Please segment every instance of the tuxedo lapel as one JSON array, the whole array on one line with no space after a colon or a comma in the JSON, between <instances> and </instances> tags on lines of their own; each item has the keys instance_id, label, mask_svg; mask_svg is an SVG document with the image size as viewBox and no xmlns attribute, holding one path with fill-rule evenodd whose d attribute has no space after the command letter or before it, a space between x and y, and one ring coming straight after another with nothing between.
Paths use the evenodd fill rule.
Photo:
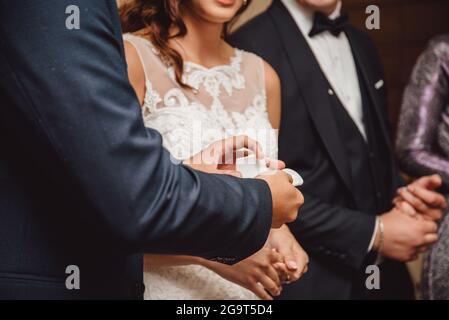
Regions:
<instances>
[{"instance_id":1,"label":"tuxedo lapel","mask_svg":"<svg viewBox=\"0 0 449 320\"><path fill-rule=\"evenodd\" d=\"M282 40L287 55L295 75L299 88L298 88L303 98L313 122L340 176L351 192L352 188L349 161L344 151L345 149L339 135L337 125L332 112L332 106L329 96L330 87L312 51L295 22L287 10L280 1L275 1L269 12Z\"/></svg>"},{"instance_id":2,"label":"tuxedo lapel","mask_svg":"<svg viewBox=\"0 0 449 320\"><path fill-rule=\"evenodd\" d=\"M369 67L372 63L365 53L365 51L352 28L348 28L345 32L350 43L355 61L359 70L361 77L358 81L363 81L367 90L370 101L371 100L374 111L374 115L380 127L385 144L389 153L389 163L392 177L398 176L398 173L395 164L394 153L391 144L390 137L386 122L382 113L383 106L379 95L376 91L380 82L375 76L371 67ZM393 190L395 190L398 186L393 185Z\"/></svg>"},{"instance_id":3,"label":"tuxedo lapel","mask_svg":"<svg viewBox=\"0 0 449 320\"><path fill-rule=\"evenodd\" d=\"M378 83L373 73L371 68L369 67L370 63L369 58L364 54L364 50L361 46L359 41L357 41L357 37L354 32L351 28L347 28L345 32L348 39L350 43L354 58L356 64L359 69L361 77L358 81L363 81L367 89L368 94L374 108L374 112L378 122L382 131L382 135L390 151L391 149L390 139L384 118L381 113L381 109L383 108L382 103L378 94L375 90Z\"/></svg>"}]
</instances>

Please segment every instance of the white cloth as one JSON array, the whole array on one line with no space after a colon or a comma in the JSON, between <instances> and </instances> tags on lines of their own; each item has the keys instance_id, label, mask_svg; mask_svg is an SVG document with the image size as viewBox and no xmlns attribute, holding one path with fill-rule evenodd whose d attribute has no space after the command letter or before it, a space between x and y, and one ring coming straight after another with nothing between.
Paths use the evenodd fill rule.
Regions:
<instances>
[{"instance_id":1,"label":"white cloth","mask_svg":"<svg viewBox=\"0 0 449 320\"><path fill-rule=\"evenodd\" d=\"M324 74L332 87L331 92L336 94L356 125L362 135L366 139L366 132L363 120L363 113L362 100L357 70L351 47L348 38L343 32L337 37L333 36L330 32L326 31L309 38L309 33L312 29L314 20L314 12L301 5L295 0L281 0L295 21L298 27L305 38L317 60ZM340 0L334 12L328 17L331 19L339 18L341 11L342 4ZM376 220L374 231L368 247L368 252L372 250L378 228L378 224Z\"/></svg>"},{"instance_id":2,"label":"white cloth","mask_svg":"<svg viewBox=\"0 0 449 320\"><path fill-rule=\"evenodd\" d=\"M276 160L278 151L276 131L271 127L268 117L263 60L254 55L237 49L229 64L209 68L190 62L184 62L183 82L194 90L182 88L175 80L173 68L166 65L149 40L128 34L123 38L133 45L140 56L146 78L146 94L143 107L144 124L159 131L163 138L163 144L177 160L184 160L197 153L215 141L235 135L244 134L259 141L265 154ZM145 299L199 300L222 299L228 300L237 299L258 299L253 293L222 278L210 270L198 265L144 269Z\"/></svg>"},{"instance_id":3,"label":"white cloth","mask_svg":"<svg viewBox=\"0 0 449 320\"><path fill-rule=\"evenodd\" d=\"M343 32L337 37L333 36L330 32L326 31L319 34L311 38L308 34L311 30L313 26L314 16L314 12L301 5L295 0L282 0L307 41L319 64L324 74L327 78L334 91L363 136L366 139L365 127L363 123L363 117L362 100L357 71L350 44L348 38ZM340 1L335 11L329 17L331 20L339 17L342 5Z\"/></svg>"}]
</instances>

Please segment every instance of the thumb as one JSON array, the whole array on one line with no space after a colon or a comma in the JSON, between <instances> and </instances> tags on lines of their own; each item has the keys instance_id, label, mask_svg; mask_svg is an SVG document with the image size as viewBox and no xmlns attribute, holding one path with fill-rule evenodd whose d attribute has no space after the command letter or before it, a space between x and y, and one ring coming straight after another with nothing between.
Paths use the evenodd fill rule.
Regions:
<instances>
[{"instance_id":1,"label":"thumb","mask_svg":"<svg viewBox=\"0 0 449 320\"><path fill-rule=\"evenodd\" d=\"M295 255L291 254L285 254L284 257L285 264L290 271L294 271L298 270L299 267Z\"/></svg>"}]
</instances>

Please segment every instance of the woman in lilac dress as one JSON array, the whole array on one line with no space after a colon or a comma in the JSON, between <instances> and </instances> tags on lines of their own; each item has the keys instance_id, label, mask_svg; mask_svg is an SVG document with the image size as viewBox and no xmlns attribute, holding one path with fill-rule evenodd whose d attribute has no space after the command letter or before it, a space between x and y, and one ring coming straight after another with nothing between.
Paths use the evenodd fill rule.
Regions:
<instances>
[{"instance_id":1,"label":"woman in lilac dress","mask_svg":"<svg viewBox=\"0 0 449 320\"><path fill-rule=\"evenodd\" d=\"M403 171L415 177L437 173L443 178L445 193L449 196L449 33L432 40L426 50L420 57L416 65L409 84L405 92L399 125L397 145L399 159ZM446 214L441 222L439 232L439 240L429 251L425 259L422 286L424 299L449 299L449 215Z\"/></svg>"}]
</instances>

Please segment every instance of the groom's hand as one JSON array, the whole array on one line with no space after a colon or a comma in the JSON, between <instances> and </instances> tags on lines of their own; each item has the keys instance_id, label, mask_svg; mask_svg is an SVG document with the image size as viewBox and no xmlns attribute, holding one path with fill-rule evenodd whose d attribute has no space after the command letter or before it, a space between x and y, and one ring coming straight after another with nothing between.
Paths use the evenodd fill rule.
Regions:
<instances>
[{"instance_id":1,"label":"groom's hand","mask_svg":"<svg viewBox=\"0 0 449 320\"><path fill-rule=\"evenodd\" d=\"M266 180L270 188L272 196L273 209L272 228L278 228L287 223L295 221L297 217L299 208L304 204L304 197L300 191L292 185L292 177L283 171L277 171L277 172L261 175L256 178Z\"/></svg>"},{"instance_id":2,"label":"groom's hand","mask_svg":"<svg viewBox=\"0 0 449 320\"><path fill-rule=\"evenodd\" d=\"M257 159L261 160L265 158L261 148L258 142L244 135L243 135L217 141L213 143L199 153L183 162L185 164L196 170L202 171L208 173L229 174L237 177L241 177L241 173L236 170L236 159L242 157L246 156L251 152L255 154ZM283 163L279 161L279 166L283 166Z\"/></svg>"}]
</instances>

